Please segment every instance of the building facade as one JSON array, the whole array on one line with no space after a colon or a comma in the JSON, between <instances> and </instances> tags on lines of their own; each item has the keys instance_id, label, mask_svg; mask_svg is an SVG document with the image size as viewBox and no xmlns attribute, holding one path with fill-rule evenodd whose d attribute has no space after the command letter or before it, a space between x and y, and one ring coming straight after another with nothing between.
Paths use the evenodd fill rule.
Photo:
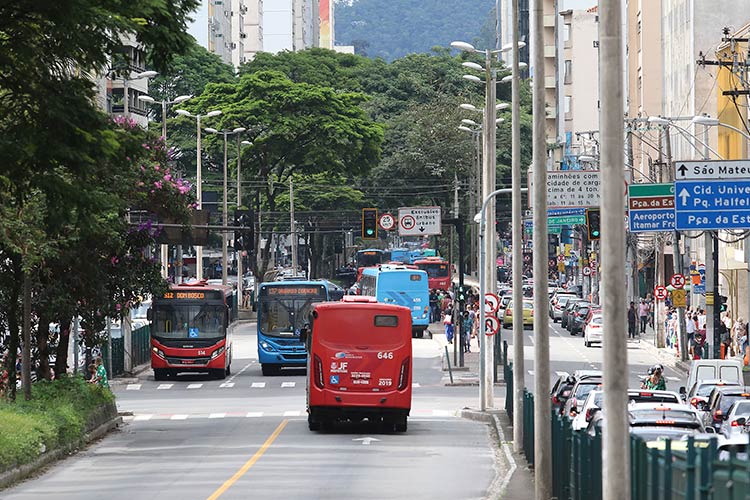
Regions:
<instances>
[{"instance_id":1,"label":"building facade","mask_svg":"<svg viewBox=\"0 0 750 500\"><path fill-rule=\"evenodd\" d=\"M146 71L146 53L133 37L123 36L121 40L125 60L129 62L128 67L123 70L119 68L109 68L105 71L94 82L97 90L96 97L98 103L102 110L114 116L127 116L145 129L148 125L148 104L138 100L140 96L148 94L148 78L137 78L138 74Z\"/></svg>"},{"instance_id":2,"label":"building facade","mask_svg":"<svg viewBox=\"0 0 750 500\"><path fill-rule=\"evenodd\" d=\"M208 50L213 53L217 54L226 64L232 64L232 2L235 0L208 0Z\"/></svg>"},{"instance_id":3,"label":"building facade","mask_svg":"<svg viewBox=\"0 0 750 500\"><path fill-rule=\"evenodd\" d=\"M244 0L246 9L244 17L244 32L246 36L244 40L244 62L251 61L257 53L264 50L263 10L264 0Z\"/></svg>"}]
</instances>

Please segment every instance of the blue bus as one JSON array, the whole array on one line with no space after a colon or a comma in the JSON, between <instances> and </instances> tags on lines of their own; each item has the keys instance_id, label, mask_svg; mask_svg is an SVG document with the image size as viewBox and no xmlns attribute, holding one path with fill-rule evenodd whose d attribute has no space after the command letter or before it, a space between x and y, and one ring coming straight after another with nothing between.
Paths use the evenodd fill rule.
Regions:
<instances>
[{"instance_id":1,"label":"blue bus","mask_svg":"<svg viewBox=\"0 0 750 500\"><path fill-rule=\"evenodd\" d=\"M411 310L412 318L412 337L422 337L429 324L429 299L428 276L424 270L410 269L400 265L382 265L378 267L367 268L363 270L360 282L360 294L375 297L378 302L404 306Z\"/></svg>"},{"instance_id":2,"label":"blue bus","mask_svg":"<svg viewBox=\"0 0 750 500\"><path fill-rule=\"evenodd\" d=\"M259 362L264 376L278 374L283 367L302 368L306 366L307 356L304 343L300 341L300 331L306 322L314 304L331 300L327 282L320 280L294 281L265 282L260 285L257 304L257 333Z\"/></svg>"},{"instance_id":3,"label":"blue bus","mask_svg":"<svg viewBox=\"0 0 750 500\"><path fill-rule=\"evenodd\" d=\"M410 253L409 249L405 248L393 248L390 250L391 254L391 261L406 263L410 263Z\"/></svg>"}]
</instances>

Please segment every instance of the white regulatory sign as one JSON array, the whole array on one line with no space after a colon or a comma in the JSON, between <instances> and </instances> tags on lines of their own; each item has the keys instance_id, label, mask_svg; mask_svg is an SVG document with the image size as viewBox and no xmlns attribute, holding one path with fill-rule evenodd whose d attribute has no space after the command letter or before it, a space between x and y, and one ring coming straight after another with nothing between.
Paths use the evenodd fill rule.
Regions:
<instances>
[{"instance_id":1,"label":"white regulatory sign","mask_svg":"<svg viewBox=\"0 0 750 500\"><path fill-rule=\"evenodd\" d=\"M577 208L600 207L600 199L601 182L599 171L585 170L569 170L565 171L547 171L547 196L548 208ZM533 206L533 176L530 170L529 175L529 206Z\"/></svg>"},{"instance_id":2,"label":"white regulatory sign","mask_svg":"<svg viewBox=\"0 0 750 500\"><path fill-rule=\"evenodd\" d=\"M395 224L395 220L391 214L386 213L381 215L379 219L379 223L380 227L384 230L390 230L394 228Z\"/></svg>"},{"instance_id":3,"label":"white regulatory sign","mask_svg":"<svg viewBox=\"0 0 750 500\"><path fill-rule=\"evenodd\" d=\"M701 161L677 161L674 163L675 169L675 180L681 180L727 179L746 179L750 178L750 160L716 160L712 161L705 160Z\"/></svg>"},{"instance_id":4,"label":"white regulatory sign","mask_svg":"<svg viewBox=\"0 0 750 500\"><path fill-rule=\"evenodd\" d=\"M494 314L498 311L499 307L500 301L499 297L495 294L491 293L485 293L485 313L490 314Z\"/></svg>"},{"instance_id":5,"label":"white regulatory sign","mask_svg":"<svg viewBox=\"0 0 750 500\"><path fill-rule=\"evenodd\" d=\"M441 207L437 206L430 206L426 207L405 207L399 208L399 236L426 235L439 235L442 233L441 224Z\"/></svg>"}]
</instances>

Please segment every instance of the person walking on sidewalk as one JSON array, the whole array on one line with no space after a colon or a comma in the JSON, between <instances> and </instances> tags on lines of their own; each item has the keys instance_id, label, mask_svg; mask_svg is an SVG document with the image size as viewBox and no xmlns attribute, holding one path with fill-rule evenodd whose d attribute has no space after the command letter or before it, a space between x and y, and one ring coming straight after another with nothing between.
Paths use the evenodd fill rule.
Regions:
<instances>
[{"instance_id":1,"label":"person walking on sidewalk","mask_svg":"<svg viewBox=\"0 0 750 500\"><path fill-rule=\"evenodd\" d=\"M443 322L445 326L445 333L446 339L449 344L452 344L454 333L454 327L451 312L450 310L446 312Z\"/></svg>"},{"instance_id":2,"label":"person walking on sidewalk","mask_svg":"<svg viewBox=\"0 0 750 500\"><path fill-rule=\"evenodd\" d=\"M464 317L461 332L461 346L465 354L470 352L470 344L471 334L473 327L474 318L473 311L465 311L463 314Z\"/></svg>"},{"instance_id":3,"label":"person walking on sidewalk","mask_svg":"<svg viewBox=\"0 0 750 500\"><path fill-rule=\"evenodd\" d=\"M641 297L638 311L640 320L640 334L645 334L647 323L648 325L649 313L649 309L648 304L644 301L646 300Z\"/></svg>"},{"instance_id":4,"label":"person walking on sidewalk","mask_svg":"<svg viewBox=\"0 0 750 500\"><path fill-rule=\"evenodd\" d=\"M637 313L635 307L634 301L630 301L630 306L627 313L628 325L628 334L629 338L636 338L636 331Z\"/></svg>"}]
</instances>

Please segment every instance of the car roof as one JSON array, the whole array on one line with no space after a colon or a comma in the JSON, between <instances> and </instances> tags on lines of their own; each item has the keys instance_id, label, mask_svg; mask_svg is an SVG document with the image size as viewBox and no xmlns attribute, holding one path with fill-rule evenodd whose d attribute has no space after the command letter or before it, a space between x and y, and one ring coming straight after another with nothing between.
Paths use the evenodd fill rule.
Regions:
<instances>
[{"instance_id":1,"label":"car roof","mask_svg":"<svg viewBox=\"0 0 750 500\"><path fill-rule=\"evenodd\" d=\"M746 394L750 394L750 387L746 387L738 385L726 385L724 386L718 386L713 389L712 393L718 393L735 395Z\"/></svg>"},{"instance_id":2,"label":"car roof","mask_svg":"<svg viewBox=\"0 0 750 500\"><path fill-rule=\"evenodd\" d=\"M603 377L603 372L600 370L587 370L581 369L583 370L576 370L573 374L575 378L579 380L587 378L596 377L600 378Z\"/></svg>"}]
</instances>

